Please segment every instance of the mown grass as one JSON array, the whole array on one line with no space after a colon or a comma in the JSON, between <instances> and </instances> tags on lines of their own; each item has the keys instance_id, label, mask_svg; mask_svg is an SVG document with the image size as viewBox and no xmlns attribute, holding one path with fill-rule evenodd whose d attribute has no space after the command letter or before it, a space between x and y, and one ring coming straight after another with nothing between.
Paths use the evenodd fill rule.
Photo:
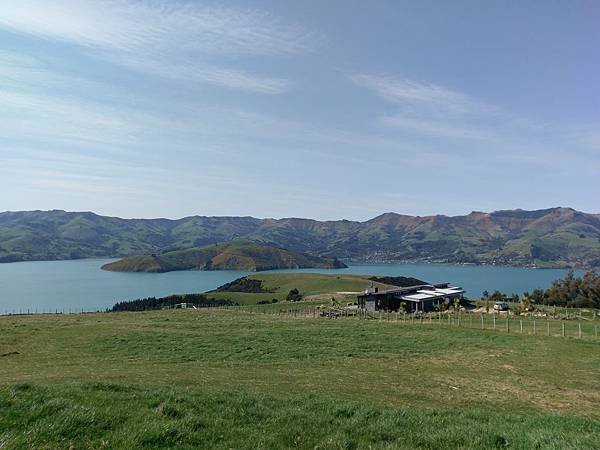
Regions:
<instances>
[{"instance_id":1,"label":"mown grass","mask_svg":"<svg viewBox=\"0 0 600 450\"><path fill-rule=\"evenodd\" d=\"M349 319L339 320L284 317L233 310L204 309L129 313L0 317L0 448L103 448L369 448L598 448L600 425L598 381L600 377L600 341L523 335L435 325Z\"/></svg>"}]
</instances>

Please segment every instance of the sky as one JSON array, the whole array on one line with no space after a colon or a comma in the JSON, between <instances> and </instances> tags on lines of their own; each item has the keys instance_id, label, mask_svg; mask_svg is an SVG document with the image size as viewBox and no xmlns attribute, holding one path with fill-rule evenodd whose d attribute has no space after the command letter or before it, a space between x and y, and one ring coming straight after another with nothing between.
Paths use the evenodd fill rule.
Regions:
<instances>
[{"instance_id":1,"label":"sky","mask_svg":"<svg viewBox=\"0 0 600 450\"><path fill-rule=\"evenodd\" d=\"M381 1L333 0L212 2L181 0L0 0L0 210L64 209L124 217L177 217L200 215L366 220L388 211L414 215L460 215L475 211L563 206L600 214L600 1Z\"/></svg>"}]
</instances>

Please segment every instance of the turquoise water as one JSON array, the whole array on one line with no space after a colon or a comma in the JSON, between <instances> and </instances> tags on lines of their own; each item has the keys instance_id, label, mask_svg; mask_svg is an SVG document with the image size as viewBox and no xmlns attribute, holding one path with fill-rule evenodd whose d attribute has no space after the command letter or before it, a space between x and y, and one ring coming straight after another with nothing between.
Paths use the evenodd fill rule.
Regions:
<instances>
[{"instance_id":1,"label":"turquoise water","mask_svg":"<svg viewBox=\"0 0 600 450\"><path fill-rule=\"evenodd\" d=\"M0 264L0 314L16 312L54 312L55 310L69 312L103 310L118 301L151 296L163 296L176 293L203 292L217 287L234 279L249 274L242 271L214 271L206 272L194 271L172 272L163 274L121 273L103 271L99 268L108 260L77 260L72 261L32 262ZM548 269L542 270L518 268L483 266L467 266L436 264L391 264L352 264L348 269L326 270L307 269L300 272L334 273L412 276L432 283L447 282L462 286L470 297L479 296L483 290L493 291L497 289L507 293L522 293L538 287L543 288L549 286L552 280L562 277L567 271Z\"/></svg>"}]
</instances>

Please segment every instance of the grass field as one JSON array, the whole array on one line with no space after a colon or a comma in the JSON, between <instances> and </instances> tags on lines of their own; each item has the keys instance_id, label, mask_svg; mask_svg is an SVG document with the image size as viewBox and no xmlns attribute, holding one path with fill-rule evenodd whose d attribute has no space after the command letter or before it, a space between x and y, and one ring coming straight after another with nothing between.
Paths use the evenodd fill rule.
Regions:
<instances>
[{"instance_id":1,"label":"grass field","mask_svg":"<svg viewBox=\"0 0 600 450\"><path fill-rule=\"evenodd\" d=\"M362 291L371 284L369 276L353 275L329 275L313 273L263 273L251 275L247 278L263 281L264 290L275 291L271 293L212 292L207 295L216 299L222 299L231 300L241 305L248 305L255 304L260 301L276 299L280 302L284 300L291 289L297 288L304 297L310 299L315 297L328 300L333 296L339 299L345 299L351 301L356 301L356 294L344 294L350 292L354 293ZM380 283L374 285L384 288L393 287Z\"/></svg>"},{"instance_id":2,"label":"grass field","mask_svg":"<svg viewBox=\"0 0 600 450\"><path fill-rule=\"evenodd\" d=\"M600 390L600 341L525 335L434 325L372 320L296 318L236 310L204 309L153 312L5 317L0 318L0 448L437 448L600 448Z\"/></svg>"}]
</instances>

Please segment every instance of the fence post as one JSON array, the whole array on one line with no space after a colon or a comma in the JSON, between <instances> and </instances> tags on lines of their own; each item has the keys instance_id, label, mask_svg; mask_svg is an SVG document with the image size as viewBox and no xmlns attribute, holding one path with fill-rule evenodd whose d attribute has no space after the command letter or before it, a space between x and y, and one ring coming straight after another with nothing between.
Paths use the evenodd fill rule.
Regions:
<instances>
[{"instance_id":1,"label":"fence post","mask_svg":"<svg viewBox=\"0 0 600 450\"><path fill-rule=\"evenodd\" d=\"M536 333L536 322L534 318L533 323L533 334L535 337Z\"/></svg>"},{"instance_id":2,"label":"fence post","mask_svg":"<svg viewBox=\"0 0 600 450\"><path fill-rule=\"evenodd\" d=\"M479 315L481 316L481 328L483 331L484 327L484 321L483 314Z\"/></svg>"},{"instance_id":3,"label":"fence post","mask_svg":"<svg viewBox=\"0 0 600 450\"><path fill-rule=\"evenodd\" d=\"M507 312L506 325L506 332L509 333L510 333L510 330L509 317Z\"/></svg>"},{"instance_id":4,"label":"fence post","mask_svg":"<svg viewBox=\"0 0 600 450\"><path fill-rule=\"evenodd\" d=\"M547 321L547 336L550 336L550 326L548 318Z\"/></svg>"},{"instance_id":5,"label":"fence post","mask_svg":"<svg viewBox=\"0 0 600 450\"><path fill-rule=\"evenodd\" d=\"M496 330L496 316L494 312L493 315L493 329Z\"/></svg>"},{"instance_id":6,"label":"fence post","mask_svg":"<svg viewBox=\"0 0 600 450\"><path fill-rule=\"evenodd\" d=\"M562 336L565 337L565 324L566 323L562 322Z\"/></svg>"},{"instance_id":7,"label":"fence post","mask_svg":"<svg viewBox=\"0 0 600 450\"><path fill-rule=\"evenodd\" d=\"M578 323L578 333L580 340L582 336L581 326L581 323Z\"/></svg>"},{"instance_id":8,"label":"fence post","mask_svg":"<svg viewBox=\"0 0 600 450\"><path fill-rule=\"evenodd\" d=\"M523 326L522 319L520 319L520 332L522 335L523 331Z\"/></svg>"}]
</instances>

